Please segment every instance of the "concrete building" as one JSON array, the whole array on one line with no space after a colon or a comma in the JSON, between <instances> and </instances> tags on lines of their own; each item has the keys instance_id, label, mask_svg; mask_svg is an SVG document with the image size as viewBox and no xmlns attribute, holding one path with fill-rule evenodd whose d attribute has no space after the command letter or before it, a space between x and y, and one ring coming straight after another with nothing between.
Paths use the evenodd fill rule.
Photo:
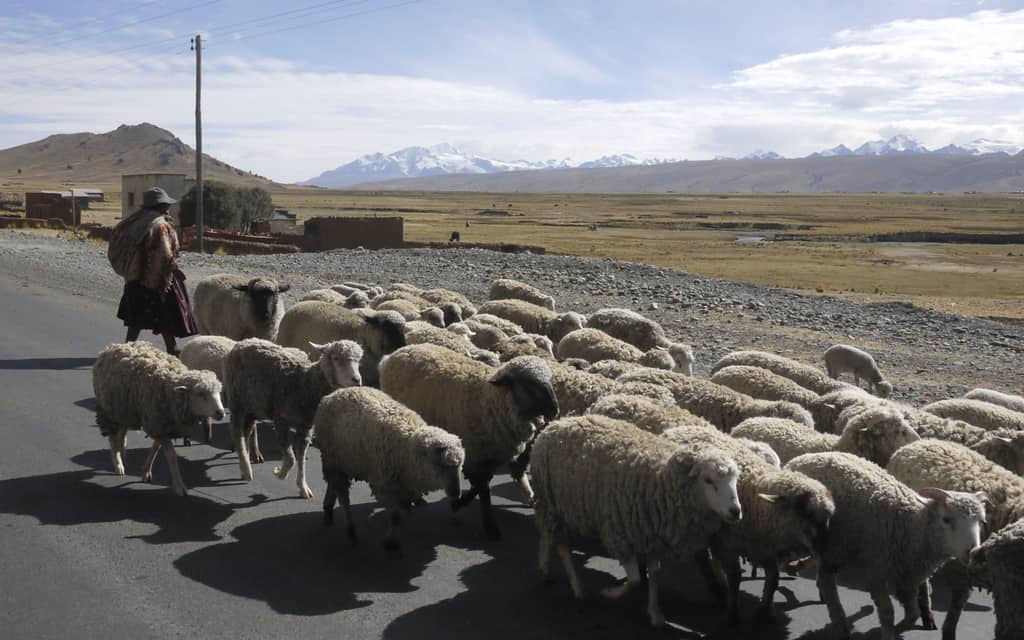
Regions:
<instances>
[{"instance_id":1,"label":"concrete building","mask_svg":"<svg viewBox=\"0 0 1024 640\"><path fill-rule=\"evenodd\" d=\"M144 192L153 187L162 187L172 199L179 200L191 189L195 179L184 174L156 173L147 173L145 174L122 175L122 188L121 201L123 218L138 210L141 206ZM172 218L179 224L178 205L172 205L170 212Z\"/></svg>"}]
</instances>

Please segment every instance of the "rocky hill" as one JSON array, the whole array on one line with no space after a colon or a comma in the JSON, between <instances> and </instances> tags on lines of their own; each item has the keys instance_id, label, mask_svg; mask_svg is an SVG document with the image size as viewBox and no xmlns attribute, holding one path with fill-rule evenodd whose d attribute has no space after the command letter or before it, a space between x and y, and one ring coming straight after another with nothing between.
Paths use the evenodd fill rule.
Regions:
<instances>
[{"instance_id":1,"label":"rocky hill","mask_svg":"<svg viewBox=\"0 0 1024 640\"><path fill-rule=\"evenodd\" d=\"M156 172L195 174L195 151L171 132L149 123L136 125L121 125L115 130L100 134L88 133L56 134L38 141L0 150L0 177L6 181L16 181L28 184L73 182L102 184L119 183L122 174ZM231 166L204 153L204 174L206 178L235 183L274 185L271 181Z\"/></svg>"}]
</instances>

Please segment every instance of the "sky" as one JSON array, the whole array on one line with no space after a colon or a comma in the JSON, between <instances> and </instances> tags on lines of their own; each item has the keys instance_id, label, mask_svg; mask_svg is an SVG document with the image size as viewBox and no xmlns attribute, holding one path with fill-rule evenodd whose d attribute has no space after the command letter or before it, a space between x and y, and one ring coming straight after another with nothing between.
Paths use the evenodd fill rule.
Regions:
<instances>
[{"instance_id":1,"label":"sky","mask_svg":"<svg viewBox=\"0 0 1024 640\"><path fill-rule=\"evenodd\" d=\"M149 122L165 128L194 146L195 56L188 44L196 32L203 38L203 151L238 167L284 182L304 180L366 154L448 142L467 151L502 160L590 159L625 152L641 158L705 159L768 150L796 157L843 143L850 147L903 132L931 148L985 138L1024 144L1024 0L832 0L755 1L703 0L301 0L286 3L264 0L5 0L0 8L0 149L60 133L109 131L122 124Z\"/></svg>"}]
</instances>

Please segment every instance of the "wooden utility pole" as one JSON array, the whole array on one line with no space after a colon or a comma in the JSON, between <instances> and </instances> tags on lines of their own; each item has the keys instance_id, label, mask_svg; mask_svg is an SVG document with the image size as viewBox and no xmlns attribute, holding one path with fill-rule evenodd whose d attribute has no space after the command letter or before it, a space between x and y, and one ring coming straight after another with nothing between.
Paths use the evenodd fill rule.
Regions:
<instances>
[{"instance_id":1,"label":"wooden utility pole","mask_svg":"<svg viewBox=\"0 0 1024 640\"><path fill-rule=\"evenodd\" d=\"M195 118L196 140L196 168L195 191L197 236L199 253L204 253L203 210L203 174L201 104L201 37L198 33L193 40L193 45L196 55L196 95Z\"/></svg>"}]
</instances>

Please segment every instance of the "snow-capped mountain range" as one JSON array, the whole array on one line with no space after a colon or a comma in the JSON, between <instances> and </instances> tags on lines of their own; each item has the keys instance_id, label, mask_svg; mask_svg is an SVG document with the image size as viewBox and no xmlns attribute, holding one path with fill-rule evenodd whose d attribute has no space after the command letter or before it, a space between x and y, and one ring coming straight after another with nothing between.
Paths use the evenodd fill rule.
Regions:
<instances>
[{"instance_id":1,"label":"snow-capped mountain range","mask_svg":"<svg viewBox=\"0 0 1024 640\"><path fill-rule=\"evenodd\" d=\"M400 178L452 174L480 174L512 171L578 168L600 168L651 165L680 162L676 159L640 159L630 154L609 155L593 160L575 163L569 159L540 161L515 160L509 161L498 160L464 152L450 144L443 143L429 147L412 146L385 155L380 153L369 154L299 184L335 188L340 188L366 182L377 182ZM935 154L976 155L992 153L1018 154L1024 149L1021 145L997 140L979 139L961 145L951 144L931 151L908 135L898 134L887 140L868 141L853 149L841 144L832 148L810 154L809 158L844 156L867 156ZM745 160L770 160L785 159L779 153L759 149L741 158ZM716 156L715 161L736 160L732 157Z\"/></svg>"}]
</instances>

